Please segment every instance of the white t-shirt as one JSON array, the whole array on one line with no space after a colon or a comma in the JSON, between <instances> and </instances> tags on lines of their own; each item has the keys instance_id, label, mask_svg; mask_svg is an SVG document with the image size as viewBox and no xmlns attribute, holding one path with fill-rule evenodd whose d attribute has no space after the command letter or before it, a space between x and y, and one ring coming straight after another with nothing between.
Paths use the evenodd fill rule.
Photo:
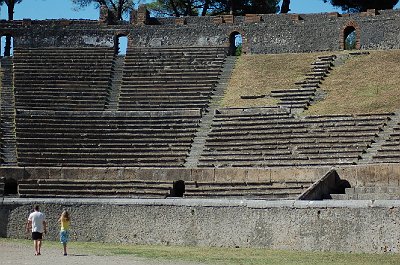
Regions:
<instances>
[{"instance_id":1,"label":"white t-shirt","mask_svg":"<svg viewBox=\"0 0 400 265\"><path fill-rule=\"evenodd\" d=\"M32 232L37 232L42 233L44 232L44 228L43 223L45 220L45 216L42 212L38 212L36 211L32 213L31 213L28 218L29 221L32 221Z\"/></svg>"}]
</instances>

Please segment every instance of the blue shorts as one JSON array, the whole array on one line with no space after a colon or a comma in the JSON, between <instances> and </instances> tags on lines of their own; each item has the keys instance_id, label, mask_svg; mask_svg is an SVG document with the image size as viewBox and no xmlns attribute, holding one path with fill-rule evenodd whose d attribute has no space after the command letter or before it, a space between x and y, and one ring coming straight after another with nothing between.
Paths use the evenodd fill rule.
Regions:
<instances>
[{"instance_id":1,"label":"blue shorts","mask_svg":"<svg viewBox=\"0 0 400 265\"><path fill-rule=\"evenodd\" d=\"M64 244L66 244L69 240L69 231L67 230L61 230L60 233L60 242Z\"/></svg>"}]
</instances>

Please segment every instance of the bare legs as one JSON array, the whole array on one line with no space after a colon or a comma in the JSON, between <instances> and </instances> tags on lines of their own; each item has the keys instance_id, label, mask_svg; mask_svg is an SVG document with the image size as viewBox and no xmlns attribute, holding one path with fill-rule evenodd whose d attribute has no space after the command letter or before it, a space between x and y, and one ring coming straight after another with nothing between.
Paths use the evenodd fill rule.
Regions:
<instances>
[{"instance_id":1,"label":"bare legs","mask_svg":"<svg viewBox=\"0 0 400 265\"><path fill-rule=\"evenodd\" d=\"M34 240L35 255L41 255L40 249L41 250L42 241L40 240Z\"/></svg>"},{"instance_id":2,"label":"bare legs","mask_svg":"<svg viewBox=\"0 0 400 265\"><path fill-rule=\"evenodd\" d=\"M64 256L68 255L67 254L67 243L63 243Z\"/></svg>"}]
</instances>

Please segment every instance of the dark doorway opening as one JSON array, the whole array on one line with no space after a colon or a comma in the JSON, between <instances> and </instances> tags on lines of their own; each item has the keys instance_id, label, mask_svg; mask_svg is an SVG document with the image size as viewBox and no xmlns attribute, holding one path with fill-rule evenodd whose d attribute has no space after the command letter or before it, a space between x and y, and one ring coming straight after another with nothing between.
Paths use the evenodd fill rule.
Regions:
<instances>
[{"instance_id":1,"label":"dark doorway opening","mask_svg":"<svg viewBox=\"0 0 400 265\"><path fill-rule=\"evenodd\" d=\"M170 197L183 197L183 196L185 192L185 182L183 180L173 181L173 187L170 194Z\"/></svg>"},{"instance_id":2,"label":"dark doorway opening","mask_svg":"<svg viewBox=\"0 0 400 265\"><path fill-rule=\"evenodd\" d=\"M356 29L354 27L350 26L351 27L347 27L344 31L344 49L347 50L352 50L356 49L357 39Z\"/></svg>"},{"instance_id":3,"label":"dark doorway opening","mask_svg":"<svg viewBox=\"0 0 400 265\"><path fill-rule=\"evenodd\" d=\"M229 50L229 55L234 56L239 56L242 54L243 38L241 34L239 32L235 31L230 34L229 41L230 45Z\"/></svg>"}]
</instances>

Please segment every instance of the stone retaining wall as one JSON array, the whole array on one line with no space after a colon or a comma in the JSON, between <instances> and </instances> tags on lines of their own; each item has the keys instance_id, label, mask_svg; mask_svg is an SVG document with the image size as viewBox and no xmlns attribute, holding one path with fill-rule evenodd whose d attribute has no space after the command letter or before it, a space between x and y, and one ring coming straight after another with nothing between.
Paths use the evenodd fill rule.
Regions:
<instances>
[{"instance_id":1,"label":"stone retaining wall","mask_svg":"<svg viewBox=\"0 0 400 265\"><path fill-rule=\"evenodd\" d=\"M108 200L97 199L93 200L53 199L28 200L5 198L0 205L0 237L25 238L24 226L33 204L38 203L47 216L49 225L49 232L45 238L49 240L57 240L58 225L57 218L63 209L70 210L72 217L72 241L124 242L122 243L231 247L262 247L274 249L308 250L354 252L399 252L400 226L400 201L294 201L208 200L173 199L157 200Z\"/></svg>"}]
</instances>

